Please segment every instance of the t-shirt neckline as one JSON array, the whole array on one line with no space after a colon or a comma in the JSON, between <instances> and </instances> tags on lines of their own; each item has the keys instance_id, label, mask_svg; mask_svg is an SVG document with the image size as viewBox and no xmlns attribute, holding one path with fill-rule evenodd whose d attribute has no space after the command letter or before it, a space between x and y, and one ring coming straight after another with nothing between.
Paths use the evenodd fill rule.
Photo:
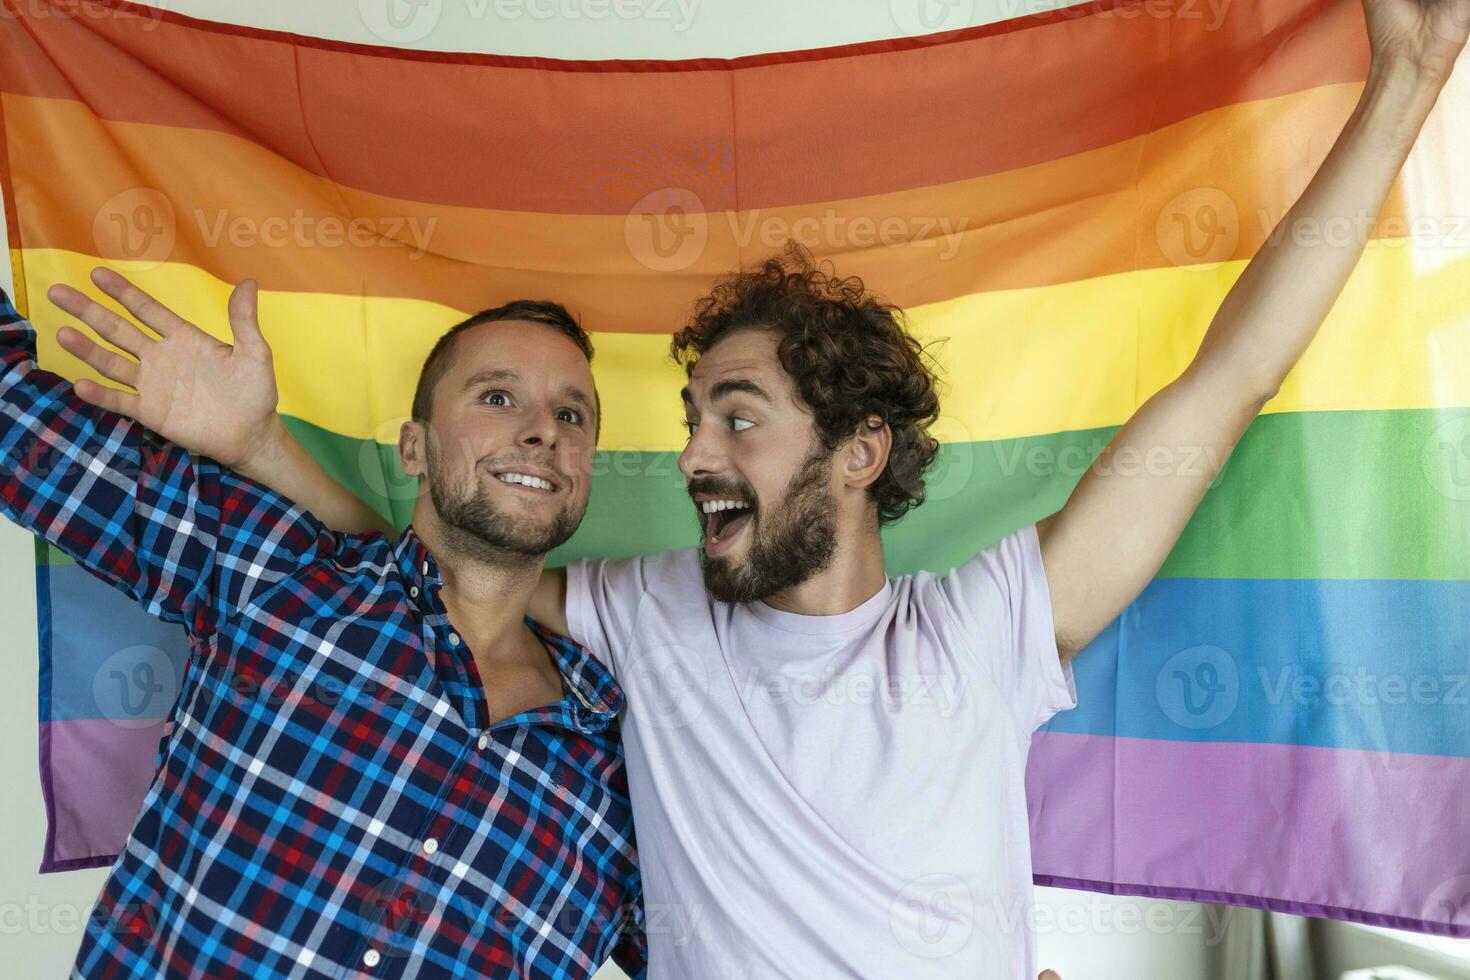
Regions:
<instances>
[{"instance_id":1,"label":"t-shirt neckline","mask_svg":"<svg viewBox=\"0 0 1470 980\"><path fill-rule=\"evenodd\" d=\"M761 600L746 603L745 607L758 619L769 626L789 632L813 635L828 635L846 632L869 625L879 617L886 608L892 593L891 581L885 577L883 584L875 594L847 612L833 615L813 615L796 613L778 609Z\"/></svg>"}]
</instances>

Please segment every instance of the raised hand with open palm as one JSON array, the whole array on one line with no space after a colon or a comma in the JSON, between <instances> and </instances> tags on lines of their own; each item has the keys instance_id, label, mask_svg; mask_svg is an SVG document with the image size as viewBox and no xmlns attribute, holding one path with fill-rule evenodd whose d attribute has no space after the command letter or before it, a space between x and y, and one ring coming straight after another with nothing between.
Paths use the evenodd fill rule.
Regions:
<instances>
[{"instance_id":1,"label":"raised hand with open palm","mask_svg":"<svg viewBox=\"0 0 1470 980\"><path fill-rule=\"evenodd\" d=\"M132 418L172 442L233 467L242 466L269 441L276 418L277 391L271 350L261 333L257 315L257 285L249 279L233 290L227 310L235 344L225 344L182 318L122 276L103 267L92 270L91 281L158 336L152 338L131 321L98 304L70 286L57 284L47 294L58 307L80 319L119 350L107 349L73 327L62 327L57 343L106 377L132 389L122 391L85 378L76 382L74 391L85 401Z\"/></svg>"}]
</instances>

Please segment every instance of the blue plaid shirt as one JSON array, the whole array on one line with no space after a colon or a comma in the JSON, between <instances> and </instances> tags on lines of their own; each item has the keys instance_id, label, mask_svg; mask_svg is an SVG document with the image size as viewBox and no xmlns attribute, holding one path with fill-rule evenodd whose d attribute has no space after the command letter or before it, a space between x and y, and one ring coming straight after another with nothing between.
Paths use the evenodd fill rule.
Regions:
<instances>
[{"instance_id":1,"label":"blue plaid shirt","mask_svg":"<svg viewBox=\"0 0 1470 980\"><path fill-rule=\"evenodd\" d=\"M588 977L613 953L629 973L643 973L645 954L639 881L616 717L624 700L609 673L579 647L532 624L561 670L564 699L492 724L474 662L447 620L435 560L410 528L399 537L337 534L282 497L129 421L81 402L65 380L35 367L35 333L0 291L0 508L161 618L184 625L192 641L185 676L153 784L88 923L74 969L81 976L393 976Z\"/></svg>"}]
</instances>

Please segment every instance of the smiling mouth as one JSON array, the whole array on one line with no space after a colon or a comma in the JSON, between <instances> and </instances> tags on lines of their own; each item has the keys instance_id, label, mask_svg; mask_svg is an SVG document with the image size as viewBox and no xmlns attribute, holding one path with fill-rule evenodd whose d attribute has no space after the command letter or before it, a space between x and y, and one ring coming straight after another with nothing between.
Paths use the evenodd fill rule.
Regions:
<instances>
[{"instance_id":1,"label":"smiling mouth","mask_svg":"<svg viewBox=\"0 0 1470 980\"><path fill-rule=\"evenodd\" d=\"M528 492L537 495L552 495L557 492L558 488L555 484L544 478L530 474L513 471L494 474L496 480L513 487L523 492Z\"/></svg>"}]
</instances>

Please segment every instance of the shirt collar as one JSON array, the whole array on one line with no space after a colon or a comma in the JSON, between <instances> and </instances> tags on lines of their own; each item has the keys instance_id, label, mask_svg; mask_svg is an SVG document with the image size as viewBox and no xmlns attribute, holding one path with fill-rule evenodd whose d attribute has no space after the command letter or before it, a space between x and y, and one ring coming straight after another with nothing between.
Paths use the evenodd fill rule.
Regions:
<instances>
[{"instance_id":1,"label":"shirt collar","mask_svg":"<svg viewBox=\"0 0 1470 980\"><path fill-rule=\"evenodd\" d=\"M401 534L394 549L396 563L405 581L419 585L420 591L416 597L421 605L426 601L426 586L437 586L443 583L437 564L411 525L407 525Z\"/></svg>"},{"instance_id":2,"label":"shirt collar","mask_svg":"<svg viewBox=\"0 0 1470 980\"><path fill-rule=\"evenodd\" d=\"M569 638L554 632L527 616L524 621L551 650L559 670L578 703L576 712L579 723L593 729L600 729L614 720L623 709L625 702L625 695L608 670L583 647Z\"/></svg>"},{"instance_id":3,"label":"shirt collar","mask_svg":"<svg viewBox=\"0 0 1470 980\"><path fill-rule=\"evenodd\" d=\"M573 696L577 727L591 731L600 730L617 717L625 703L624 694L608 670L584 648L569 638L556 633L527 616L525 622L550 649L560 672ZM436 560L409 524L404 530L395 545L395 560L405 582L419 587L415 599L423 610L439 612L430 596L443 582Z\"/></svg>"}]
</instances>

